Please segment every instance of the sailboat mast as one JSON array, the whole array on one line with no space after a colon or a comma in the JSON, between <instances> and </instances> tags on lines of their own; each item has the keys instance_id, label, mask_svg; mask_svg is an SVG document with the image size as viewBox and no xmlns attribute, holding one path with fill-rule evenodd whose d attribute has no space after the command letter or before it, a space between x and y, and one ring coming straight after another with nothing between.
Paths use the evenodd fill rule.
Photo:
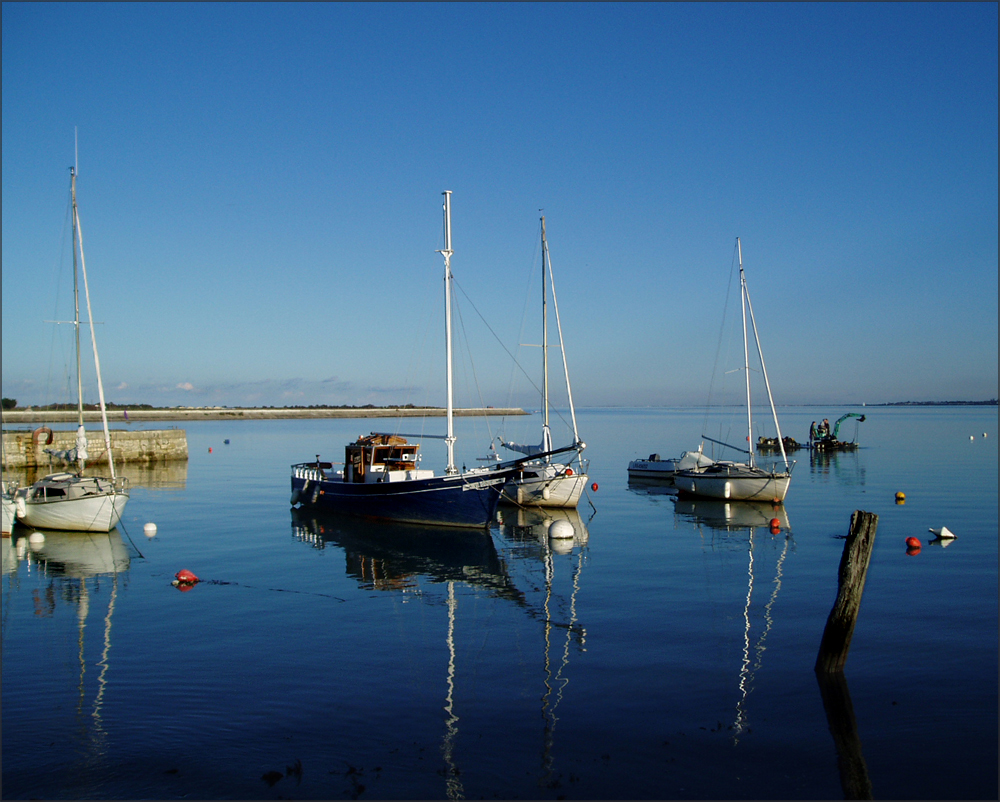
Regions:
<instances>
[{"instance_id":1,"label":"sailboat mast","mask_svg":"<svg viewBox=\"0 0 1000 802\"><path fill-rule=\"evenodd\" d=\"M737 242L741 291L741 307L743 326L744 352L745 362L744 367L746 386L747 432L747 449L749 456L749 465L754 468L754 451L752 441L752 420L749 365L746 311L747 295L745 277L742 264L742 258L740 238L737 236Z\"/></svg>"},{"instance_id":2,"label":"sailboat mast","mask_svg":"<svg viewBox=\"0 0 1000 802\"><path fill-rule=\"evenodd\" d=\"M454 463L454 446L455 440L453 422L453 378L452 355L451 292L452 277L450 266L450 259L453 253L451 243L450 199L451 191L444 191L444 248L438 252L444 256L445 316L446 362L447 390L447 434L445 440L447 448L447 457L446 474L453 474L458 473Z\"/></svg>"},{"instance_id":3,"label":"sailboat mast","mask_svg":"<svg viewBox=\"0 0 1000 802\"><path fill-rule=\"evenodd\" d=\"M549 429L549 387L548 364L548 334L547 311L547 296L546 273L548 265L548 253L545 229L545 219L542 215L541 222L542 256L542 278L541 282L542 294L542 325L543 383L543 431L547 433ZM543 440L543 447L546 451L551 449L547 444L547 440ZM550 460L547 456L546 461Z\"/></svg>"},{"instance_id":4,"label":"sailboat mast","mask_svg":"<svg viewBox=\"0 0 1000 802\"><path fill-rule=\"evenodd\" d=\"M77 225L78 220L76 196L76 170L71 166L71 201L72 223L73 253L74 310L76 360L78 391L77 395L78 403L78 426L83 427L82 383L80 333L80 317L78 283L78 268L77 255L79 246L79 235Z\"/></svg>"},{"instance_id":5,"label":"sailboat mast","mask_svg":"<svg viewBox=\"0 0 1000 802\"><path fill-rule=\"evenodd\" d=\"M108 457L109 468L112 480L116 480L116 475L113 460L109 429L106 411L106 406L101 373L89 293L89 286L87 277L82 239L82 229L80 224L78 210L75 203L75 176L74 178L74 202L73 209L75 229L78 237L80 257L80 267L83 277L86 303L94 357L100 410L101 414L106 453ZM81 413L81 429L82 427L82 411Z\"/></svg>"}]
</instances>

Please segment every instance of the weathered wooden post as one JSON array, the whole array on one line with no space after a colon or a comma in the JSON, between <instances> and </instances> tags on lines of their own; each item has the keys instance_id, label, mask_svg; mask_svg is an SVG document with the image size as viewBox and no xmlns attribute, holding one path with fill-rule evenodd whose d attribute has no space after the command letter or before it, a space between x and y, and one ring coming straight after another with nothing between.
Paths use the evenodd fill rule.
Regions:
<instances>
[{"instance_id":1,"label":"weathered wooden post","mask_svg":"<svg viewBox=\"0 0 1000 802\"><path fill-rule=\"evenodd\" d=\"M839 570L838 594L824 631L816 663L815 670L828 723L838 753L838 765L845 799L872 799L872 787L865 762L852 703L843 670L858 614L877 527L878 515L858 510L852 514L849 534L845 544Z\"/></svg>"},{"instance_id":2,"label":"weathered wooden post","mask_svg":"<svg viewBox=\"0 0 1000 802\"><path fill-rule=\"evenodd\" d=\"M849 535L846 540L839 570L838 593L825 627L815 667L816 672L830 673L843 671L856 622L874 542L878 519L876 514L857 510L852 515Z\"/></svg>"}]
</instances>

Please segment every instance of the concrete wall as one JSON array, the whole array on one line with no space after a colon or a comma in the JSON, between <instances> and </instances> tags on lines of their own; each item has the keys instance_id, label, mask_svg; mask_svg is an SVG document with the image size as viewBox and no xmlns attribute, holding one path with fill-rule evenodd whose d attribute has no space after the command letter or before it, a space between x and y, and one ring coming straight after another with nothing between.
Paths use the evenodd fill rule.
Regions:
<instances>
[{"instance_id":1,"label":"concrete wall","mask_svg":"<svg viewBox=\"0 0 1000 802\"><path fill-rule=\"evenodd\" d=\"M188 459L186 432L180 429L141 431L111 430L110 435L115 464L136 463L148 464L163 461ZM52 431L52 442L46 446L47 430L36 429L34 433L30 431L3 432L3 443L4 467L10 470L48 466L50 462L50 456L44 449L67 450L75 447L75 431ZM104 440L103 431L87 431L88 466L108 463ZM63 467L59 460L52 460L53 468Z\"/></svg>"}]
</instances>

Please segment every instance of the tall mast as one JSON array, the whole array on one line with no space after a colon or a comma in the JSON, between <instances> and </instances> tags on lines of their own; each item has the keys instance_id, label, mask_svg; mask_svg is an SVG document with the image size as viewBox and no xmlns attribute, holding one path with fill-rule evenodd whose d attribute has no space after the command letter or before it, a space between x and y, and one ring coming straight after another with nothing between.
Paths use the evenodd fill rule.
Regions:
<instances>
[{"instance_id":1,"label":"tall mast","mask_svg":"<svg viewBox=\"0 0 1000 802\"><path fill-rule=\"evenodd\" d=\"M746 383L746 398L748 431L747 438L747 449L749 456L749 465L753 468L755 464L752 437L752 421L750 387L750 380L746 312L747 296L745 278L743 269L740 238L737 236L737 241L741 290L741 307L743 326L744 352L745 360L744 366Z\"/></svg>"},{"instance_id":2,"label":"tall mast","mask_svg":"<svg viewBox=\"0 0 1000 802\"><path fill-rule=\"evenodd\" d=\"M80 267L83 277L85 296L93 350L100 408L106 452L110 469L111 479L115 481L116 475L113 460L109 429L106 412L106 407L92 312L82 239L82 229L79 218L78 209L75 202L75 173L74 176L74 199L73 208L74 226L78 239L80 258ZM83 435L82 412L82 396L81 399L81 421L78 433L78 448L80 448L79 435ZM79 331L79 312L77 312L77 328ZM83 448L87 446L84 439Z\"/></svg>"},{"instance_id":3,"label":"tall mast","mask_svg":"<svg viewBox=\"0 0 1000 802\"><path fill-rule=\"evenodd\" d=\"M82 387L80 337L80 317L78 283L78 266L77 257L79 245L79 234L77 226L78 219L75 187L76 181L76 170L71 166L71 194L72 216L73 257L74 311L76 362L78 385L78 425L83 426Z\"/></svg>"},{"instance_id":4,"label":"tall mast","mask_svg":"<svg viewBox=\"0 0 1000 802\"><path fill-rule=\"evenodd\" d=\"M543 451L551 450L551 445L548 441L549 437L549 387L548 364L548 348L547 297L546 272L548 265L548 252L545 229L545 219L542 215L541 220L542 259L542 315L543 331L542 343L543 365ZM546 461L551 460L547 456Z\"/></svg>"},{"instance_id":5,"label":"tall mast","mask_svg":"<svg viewBox=\"0 0 1000 802\"><path fill-rule=\"evenodd\" d=\"M452 276L450 268L450 259L453 253L451 243L450 199L451 191L444 191L444 248L438 252L444 256L446 367L447 385L447 434L445 440L447 448L447 459L446 474L453 474L458 473L454 463L454 446L455 440L453 422L453 377L452 358L451 293Z\"/></svg>"}]
</instances>

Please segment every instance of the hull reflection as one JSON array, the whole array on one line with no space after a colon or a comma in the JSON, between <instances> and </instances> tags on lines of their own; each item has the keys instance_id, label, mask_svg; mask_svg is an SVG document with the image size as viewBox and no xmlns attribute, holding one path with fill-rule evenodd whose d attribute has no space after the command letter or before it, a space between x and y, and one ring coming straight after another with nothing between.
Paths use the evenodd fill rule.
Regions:
<instances>
[{"instance_id":1,"label":"hull reflection","mask_svg":"<svg viewBox=\"0 0 1000 802\"><path fill-rule=\"evenodd\" d=\"M489 532L481 528L448 528L363 520L350 516L307 509L292 508L291 513L293 538L318 549L337 547L344 551L347 575L357 580L361 587L379 590L412 590L417 588L419 577L426 577L433 582L457 581L491 590L498 596L523 602L523 595L513 586L499 557Z\"/></svg>"}]
</instances>

